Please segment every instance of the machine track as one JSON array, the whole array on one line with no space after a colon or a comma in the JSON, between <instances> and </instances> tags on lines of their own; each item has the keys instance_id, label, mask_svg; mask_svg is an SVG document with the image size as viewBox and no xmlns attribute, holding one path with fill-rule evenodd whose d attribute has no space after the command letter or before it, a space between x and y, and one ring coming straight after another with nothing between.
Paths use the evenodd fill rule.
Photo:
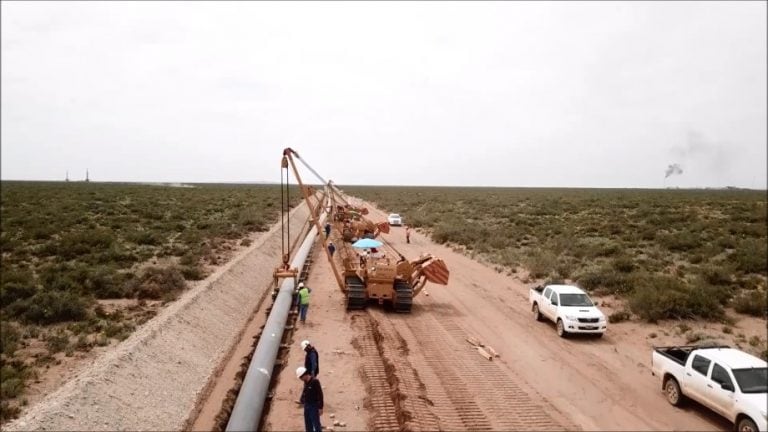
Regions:
<instances>
[{"instance_id":1,"label":"machine track","mask_svg":"<svg viewBox=\"0 0 768 432\"><path fill-rule=\"evenodd\" d=\"M405 321L413 337L430 331L431 338L419 338L420 348L429 370L436 371L435 376L441 386L429 386L431 379L424 377L428 389L435 388L434 394L428 393L437 407L449 401L461 423L448 424L448 429L463 428L478 430L576 430L576 426L568 423L557 410L533 390L528 388L522 379L503 369L497 361L488 361L479 355L465 340L470 335L452 318L443 316L438 318L431 314L423 314L418 319ZM451 413L445 412L440 414L441 418Z\"/></svg>"},{"instance_id":2,"label":"machine track","mask_svg":"<svg viewBox=\"0 0 768 432\"><path fill-rule=\"evenodd\" d=\"M489 361L479 355L465 340L469 335L458 323L449 317L417 313L405 319L371 308L368 312L373 322L364 331L371 331L378 342L382 365L390 365L390 392L393 396L395 409L402 430L577 430L556 409L527 386L524 381L495 361ZM421 365L418 369L412 365Z\"/></svg>"},{"instance_id":3,"label":"machine track","mask_svg":"<svg viewBox=\"0 0 768 432\"><path fill-rule=\"evenodd\" d=\"M395 280L394 286L396 293L396 298L393 305L396 312L403 313L410 313L411 311L413 299L413 288L405 281L399 280Z\"/></svg>"},{"instance_id":4,"label":"machine track","mask_svg":"<svg viewBox=\"0 0 768 432\"><path fill-rule=\"evenodd\" d=\"M360 335L353 340L353 344L361 356L362 364L360 371L366 386L368 396L365 401L366 407L373 412L369 429L384 431L402 431L402 423L399 419L392 390L390 383L390 375L385 360L381 352L377 330L375 328L376 323L366 314L352 315L352 325Z\"/></svg>"},{"instance_id":5,"label":"machine track","mask_svg":"<svg viewBox=\"0 0 768 432\"><path fill-rule=\"evenodd\" d=\"M347 310L352 310L365 309L367 301L365 293L365 288L362 280L357 276L347 276L345 281L347 290L346 295L347 304L346 306Z\"/></svg>"}]
</instances>

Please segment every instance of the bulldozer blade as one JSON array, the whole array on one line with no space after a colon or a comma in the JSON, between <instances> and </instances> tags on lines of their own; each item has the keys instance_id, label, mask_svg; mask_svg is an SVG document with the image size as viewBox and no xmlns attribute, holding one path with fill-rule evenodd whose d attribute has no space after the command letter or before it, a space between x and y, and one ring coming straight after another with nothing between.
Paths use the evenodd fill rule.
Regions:
<instances>
[{"instance_id":1,"label":"bulldozer blade","mask_svg":"<svg viewBox=\"0 0 768 432\"><path fill-rule=\"evenodd\" d=\"M377 224L377 228L378 227L380 232L387 234L390 232L390 226L388 222L384 222Z\"/></svg>"},{"instance_id":2,"label":"bulldozer blade","mask_svg":"<svg viewBox=\"0 0 768 432\"><path fill-rule=\"evenodd\" d=\"M423 267L422 271L425 276L427 280L433 283L441 285L447 285L449 278L449 271L446 265L442 259L434 259L433 261Z\"/></svg>"}]
</instances>

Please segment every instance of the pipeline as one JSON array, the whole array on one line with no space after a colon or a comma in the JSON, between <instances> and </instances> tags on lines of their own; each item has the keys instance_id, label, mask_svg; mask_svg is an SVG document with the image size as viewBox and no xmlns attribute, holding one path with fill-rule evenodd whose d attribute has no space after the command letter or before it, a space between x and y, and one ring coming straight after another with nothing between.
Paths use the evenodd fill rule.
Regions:
<instances>
[{"instance_id":1,"label":"pipeline","mask_svg":"<svg viewBox=\"0 0 768 432\"><path fill-rule=\"evenodd\" d=\"M279 348L292 302L292 298L294 290L294 280L290 278L285 278L282 283L253 355L225 431L254 431L258 429ZM290 265L294 268L301 269L310 251L318 233L317 226L312 226ZM327 214L323 211L319 217L319 225L322 226ZM330 194L328 194L328 200L330 206Z\"/></svg>"}]
</instances>

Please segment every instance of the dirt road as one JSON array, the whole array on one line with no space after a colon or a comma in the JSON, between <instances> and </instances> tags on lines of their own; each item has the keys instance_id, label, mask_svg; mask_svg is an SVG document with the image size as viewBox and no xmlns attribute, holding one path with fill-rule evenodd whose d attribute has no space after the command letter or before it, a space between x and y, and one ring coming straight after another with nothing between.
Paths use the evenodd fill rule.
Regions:
<instances>
[{"instance_id":1,"label":"dirt road","mask_svg":"<svg viewBox=\"0 0 768 432\"><path fill-rule=\"evenodd\" d=\"M448 287L430 285L415 301L411 315L402 315L372 307L365 312L345 313L343 296L336 286L327 261L318 259L309 281L314 290L308 325L297 332L289 357L289 365L281 375L265 425L268 430L293 430L303 428L302 411L296 403L302 384L291 374L304 360L298 343L306 337L318 347L321 355L321 375L327 401L323 422L329 425L335 420L347 423L346 429L475 430L726 430L730 424L694 404L681 410L668 405L660 392L660 383L650 375L650 341L630 327L612 326L603 339L557 337L551 325L534 321L528 305L528 286L448 248L434 244L421 234L412 234L412 244L405 244L404 229L395 228L384 238L410 259L428 251L444 259L452 274ZM499 351L500 357L488 362L465 340L472 336ZM385 214L373 210L373 219L383 220Z\"/></svg>"}]
</instances>

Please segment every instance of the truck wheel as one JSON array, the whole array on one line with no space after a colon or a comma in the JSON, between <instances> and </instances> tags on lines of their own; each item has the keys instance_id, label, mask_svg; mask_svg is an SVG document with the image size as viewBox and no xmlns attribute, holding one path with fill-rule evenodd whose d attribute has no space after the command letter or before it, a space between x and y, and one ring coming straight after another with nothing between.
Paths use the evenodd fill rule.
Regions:
<instances>
[{"instance_id":1,"label":"truck wheel","mask_svg":"<svg viewBox=\"0 0 768 432\"><path fill-rule=\"evenodd\" d=\"M568 332L565 329L563 321L560 319L558 319L556 325L558 337L559 335L561 338L565 338L568 336Z\"/></svg>"},{"instance_id":2,"label":"truck wheel","mask_svg":"<svg viewBox=\"0 0 768 432\"><path fill-rule=\"evenodd\" d=\"M670 404L674 406L680 406L682 399L682 393L679 386L678 381L674 378L668 378L665 382L664 387L664 391L667 399Z\"/></svg>"},{"instance_id":3,"label":"truck wheel","mask_svg":"<svg viewBox=\"0 0 768 432\"><path fill-rule=\"evenodd\" d=\"M532 308L534 319L537 321L541 321L541 315L539 309L538 304L534 304Z\"/></svg>"},{"instance_id":4,"label":"truck wheel","mask_svg":"<svg viewBox=\"0 0 768 432\"><path fill-rule=\"evenodd\" d=\"M742 432L758 432L758 429L756 425L750 418L745 416L738 423L737 427L737 431Z\"/></svg>"}]
</instances>

